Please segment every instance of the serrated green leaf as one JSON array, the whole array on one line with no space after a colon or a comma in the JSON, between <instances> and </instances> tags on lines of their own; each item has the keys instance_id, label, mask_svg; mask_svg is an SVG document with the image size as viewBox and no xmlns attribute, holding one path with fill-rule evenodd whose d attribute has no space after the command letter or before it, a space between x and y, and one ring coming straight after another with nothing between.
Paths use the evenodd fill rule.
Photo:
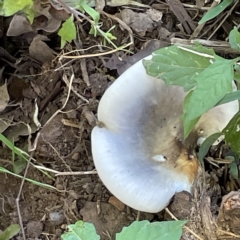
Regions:
<instances>
[{"instance_id":1,"label":"serrated green leaf","mask_svg":"<svg viewBox=\"0 0 240 240\"><path fill-rule=\"evenodd\" d=\"M203 23L212 19L216 17L217 16L227 8L234 0L223 0L222 2L212 9L206 13L203 17L199 22L199 24L203 24Z\"/></svg>"},{"instance_id":2,"label":"serrated green leaf","mask_svg":"<svg viewBox=\"0 0 240 240\"><path fill-rule=\"evenodd\" d=\"M240 33L235 25L233 31L232 29L229 35L229 42L232 48L238 50L240 50Z\"/></svg>"},{"instance_id":3,"label":"serrated green leaf","mask_svg":"<svg viewBox=\"0 0 240 240\"><path fill-rule=\"evenodd\" d=\"M61 239L66 240L99 240L100 238L100 237L96 232L94 225L91 223L89 223L81 221L78 221L74 224L68 225L69 232L62 234Z\"/></svg>"},{"instance_id":4,"label":"serrated green leaf","mask_svg":"<svg viewBox=\"0 0 240 240\"><path fill-rule=\"evenodd\" d=\"M225 139L227 143L235 153L239 156L240 156L240 140L239 142L240 136L240 112L238 112L230 121L229 123L223 131L223 132L225 135Z\"/></svg>"},{"instance_id":5,"label":"serrated green leaf","mask_svg":"<svg viewBox=\"0 0 240 240\"><path fill-rule=\"evenodd\" d=\"M227 93L232 92L233 67L234 61L236 60L228 60L218 57L217 57L214 63L213 63L207 68L198 75L197 80L197 85L195 90L194 90L189 98L185 98L184 105L184 111L183 116L184 126L190 122L196 119L216 105ZM185 139L187 136L185 134Z\"/></svg>"},{"instance_id":6,"label":"serrated green leaf","mask_svg":"<svg viewBox=\"0 0 240 240\"><path fill-rule=\"evenodd\" d=\"M20 226L17 224L12 224L0 234L0 240L9 240L17 234L18 234L20 230Z\"/></svg>"},{"instance_id":7,"label":"serrated green leaf","mask_svg":"<svg viewBox=\"0 0 240 240\"><path fill-rule=\"evenodd\" d=\"M219 133L215 133L208 137L203 143L200 147L198 154L198 158L201 163L203 163L203 160L206 155L208 152L213 143L222 135L224 134L220 132Z\"/></svg>"},{"instance_id":8,"label":"serrated green leaf","mask_svg":"<svg viewBox=\"0 0 240 240\"><path fill-rule=\"evenodd\" d=\"M188 91L196 85L196 77L211 64L210 59L206 57L196 54L197 52L204 53L214 57L214 51L208 49L201 46L195 46L188 49L195 51L196 53L190 52L182 49L177 46L172 46L170 47L162 48L154 52L151 60L142 60L148 74L152 76L163 80L168 85L174 85L183 86L185 91Z\"/></svg>"},{"instance_id":9,"label":"serrated green leaf","mask_svg":"<svg viewBox=\"0 0 240 240\"><path fill-rule=\"evenodd\" d=\"M32 6L33 4L33 0L4 0L3 3L3 10L2 8L4 16L10 16L17 12L22 10L26 7L28 6Z\"/></svg>"},{"instance_id":10,"label":"serrated green leaf","mask_svg":"<svg viewBox=\"0 0 240 240\"><path fill-rule=\"evenodd\" d=\"M150 223L149 221L145 220L143 221L137 221L133 222L130 226L126 227L123 228L121 232L116 234L116 240L169 240L178 240L181 238L182 232L182 228L187 221L172 221L158 222Z\"/></svg>"},{"instance_id":11,"label":"serrated green leaf","mask_svg":"<svg viewBox=\"0 0 240 240\"><path fill-rule=\"evenodd\" d=\"M59 30L58 34L61 38L61 48L63 48L65 46L66 42L70 42L75 39L76 39L76 27L75 27L73 15L65 21L62 25L61 29Z\"/></svg>"}]
</instances>

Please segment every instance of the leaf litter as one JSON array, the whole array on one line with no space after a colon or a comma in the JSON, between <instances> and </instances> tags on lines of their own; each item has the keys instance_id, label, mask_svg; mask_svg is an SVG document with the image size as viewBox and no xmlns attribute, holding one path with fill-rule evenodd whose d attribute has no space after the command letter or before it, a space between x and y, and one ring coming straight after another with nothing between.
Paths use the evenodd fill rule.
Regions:
<instances>
[{"instance_id":1,"label":"leaf litter","mask_svg":"<svg viewBox=\"0 0 240 240\"><path fill-rule=\"evenodd\" d=\"M224 12L220 14L199 30L196 23L211 6L200 0L186 3L176 0L171 2L151 1L151 7L148 1L137 2L133 1L107 1L105 7L96 1L98 9L107 11L106 15L101 15L102 29L106 32L114 25L111 34L117 38L114 43L118 46L124 46L133 36L134 44L129 44L127 50L118 49L103 56L102 52L113 46L107 42L103 43L103 38L98 33L95 37L89 33L91 27L87 21L75 22L77 32L76 39L61 50L61 41L57 34L61 24L69 18L72 13L61 1L46 3L39 0L34 2L33 9L38 14L31 20L30 16L16 14L8 20L3 18L0 24L7 26L7 33L1 37L2 44L0 54L0 61L4 65L0 90L0 131L21 149L28 149L29 145L29 124L33 139L38 131L33 119L37 117L43 126L40 130L40 135L34 156L34 165L62 173L93 172L94 168L91 152L90 137L91 131L96 121L95 117L99 100L104 92L114 80L132 64L159 48L170 45L172 41L184 44L193 37L203 39L212 38L206 42L214 47L225 42L225 38L233 27L232 21L238 21L238 15L234 13L219 24ZM124 206L124 210L119 210L108 201L112 196L95 174L56 176L51 172L53 178L49 178L30 166L27 176L37 181L52 185L61 192L51 191L26 182L23 188L23 195L28 196L20 200L21 217L26 230L26 238L60 239L60 235L66 230L66 225L81 219L95 224L96 230L102 239L108 239L136 219L137 212ZM232 179L230 175L225 176L229 166L221 163L221 159L232 154L226 145L222 144L215 149L211 149L206 157L209 163L196 184L193 198L183 192L180 198L176 196L169 208L176 218L189 220L183 232L182 239L222 239L237 236L239 231L234 221L229 221L228 215L234 211L239 218L236 211L239 201L238 193L227 195L219 206L223 195L238 188L240 182ZM3 196L3 206L0 210L0 229L4 230L12 223L18 223L15 201L21 181L13 176L1 173L3 181L0 187L0 192ZM13 171L12 152L3 145L1 149L1 165ZM139 219L153 221L173 218L169 214L163 212L155 215L142 213ZM187 213L177 212L186 204L191 207ZM60 58L70 51L73 59ZM76 57L80 55L92 56L81 60ZM212 224L216 219L221 229ZM71 1L71 8L75 7L76 2ZM226 53L222 49L218 49L219 53ZM95 6L95 1L91 1L91 6ZM36 116L36 103L39 109ZM77 48L79 53L72 53ZM200 181L203 176L206 181ZM74 76L72 83L69 81ZM203 188L207 191L203 194Z\"/></svg>"}]
</instances>

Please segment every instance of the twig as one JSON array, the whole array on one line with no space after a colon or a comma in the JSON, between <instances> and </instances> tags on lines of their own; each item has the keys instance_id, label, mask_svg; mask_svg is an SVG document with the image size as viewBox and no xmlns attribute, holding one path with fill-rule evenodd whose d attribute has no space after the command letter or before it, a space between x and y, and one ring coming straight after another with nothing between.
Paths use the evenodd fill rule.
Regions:
<instances>
[{"instance_id":1,"label":"twig","mask_svg":"<svg viewBox=\"0 0 240 240\"><path fill-rule=\"evenodd\" d=\"M212 48L216 52L232 54L239 54L239 51L231 48L229 43L224 41L214 41L202 39L198 39L190 40L178 38L171 38L171 43L180 46L185 47L194 45L198 43L199 43L204 46Z\"/></svg>"},{"instance_id":2,"label":"twig","mask_svg":"<svg viewBox=\"0 0 240 240\"><path fill-rule=\"evenodd\" d=\"M91 170L93 171L85 171L71 172L62 172L55 175L56 176L60 176L75 175L84 175L97 174L97 171L95 170Z\"/></svg>"},{"instance_id":3,"label":"twig","mask_svg":"<svg viewBox=\"0 0 240 240\"><path fill-rule=\"evenodd\" d=\"M110 18L111 18L116 21L124 28L128 31L130 39L130 43L133 44L134 44L134 40L133 33L132 29L123 21L115 16L107 13L103 11L100 12L105 15Z\"/></svg>"},{"instance_id":4,"label":"twig","mask_svg":"<svg viewBox=\"0 0 240 240\"><path fill-rule=\"evenodd\" d=\"M231 232L225 231L219 228L218 227L218 231L219 231L227 235L232 236L236 238L240 238L240 235L237 235Z\"/></svg>"},{"instance_id":5,"label":"twig","mask_svg":"<svg viewBox=\"0 0 240 240\"><path fill-rule=\"evenodd\" d=\"M233 10L239 2L240 1L236 1L234 5L232 7L227 13L223 20L221 22L213 32L208 38L208 40L212 38L212 37L216 32L222 25L228 17L229 17Z\"/></svg>"},{"instance_id":6,"label":"twig","mask_svg":"<svg viewBox=\"0 0 240 240\"><path fill-rule=\"evenodd\" d=\"M139 210L137 213L136 221L139 221L141 213Z\"/></svg>"},{"instance_id":7,"label":"twig","mask_svg":"<svg viewBox=\"0 0 240 240\"><path fill-rule=\"evenodd\" d=\"M83 14L79 12L73 8L68 6L64 1L60 0L55 0L60 4L61 4L64 9L68 12L73 14L75 16L78 21L82 22L82 20L77 16L80 16L91 22L91 20Z\"/></svg>"},{"instance_id":8,"label":"twig","mask_svg":"<svg viewBox=\"0 0 240 240\"><path fill-rule=\"evenodd\" d=\"M68 87L68 90L67 97L62 107L55 112L48 120L43 127L43 128L50 123L50 122L57 114L61 113L61 112L65 107L69 99L71 91L73 79L74 79L74 74L72 74L70 80ZM66 75L63 75L63 80L66 80L67 82L67 78Z\"/></svg>"},{"instance_id":9,"label":"twig","mask_svg":"<svg viewBox=\"0 0 240 240\"><path fill-rule=\"evenodd\" d=\"M71 171L71 169L64 160L59 153L54 147L51 143L44 140L48 145L49 143L49 145L57 155L59 158L63 163L68 170Z\"/></svg>"},{"instance_id":10,"label":"twig","mask_svg":"<svg viewBox=\"0 0 240 240\"><path fill-rule=\"evenodd\" d=\"M190 233L198 239L200 240L204 240L202 238L195 233L189 228L187 226L183 226L183 228L190 232ZM168 208L165 208L166 212L171 216L171 218L177 221L179 221L170 211Z\"/></svg>"},{"instance_id":11,"label":"twig","mask_svg":"<svg viewBox=\"0 0 240 240\"><path fill-rule=\"evenodd\" d=\"M198 52L190 49L179 46L177 46L178 48L188 52L190 52L194 54L208 58L214 59L214 56L207 54Z\"/></svg>"},{"instance_id":12,"label":"twig","mask_svg":"<svg viewBox=\"0 0 240 240\"><path fill-rule=\"evenodd\" d=\"M198 25L192 34L190 38L191 39L193 39L197 37L206 23L206 22L202 24L200 24ZM217 1L215 0L212 4L208 10L209 11L217 5Z\"/></svg>"},{"instance_id":13,"label":"twig","mask_svg":"<svg viewBox=\"0 0 240 240\"><path fill-rule=\"evenodd\" d=\"M55 176L60 176L75 175L84 175L97 174L97 171L95 170L89 171L85 171L71 172L73 171L67 172L60 172L56 170L51 169L43 166L34 166L38 169L43 170L50 172L55 173Z\"/></svg>"},{"instance_id":14,"label":"twig","mask_svg":"<svg viewBox=\"0 0 240 240\"><path fill-rule=\"evenodd\" d=\"M89 103L89 102L86 98L79 94L76 90L71 87L72 86L72 82L71 84L66 77L67 76L64 77L63 75L63 80L65 83L73 93L75 93L78 97L84 101L84 102ZM62 112L61 110L60 112Z\"/></svg>"},{"instance_id":15,"label":"twig","mask_svg":"<svg viewBox=\"0 0 240 240\"><path fill-rule=\"evenodd\" d=\"M31 152L31 153L28 160L24 173L20 186L17 198L16 199L16 204L17 210L19 221L19 223L21 228L23 240L26 240L26 237L24 228L22 219L21 214L19 203L20 198L22 193L23 186L25 182L27 174L30 164L31 160L32 160L33 152ZM37 136L35 140L35 142L37 138L38 141L38 136Z\"/></svg>"},{"instance_id":16,"label":"twig","mask_svg":"<svg viewBox=\"0 0 240 240\"><path fill-rule=\"evenodd\" d=\"M82 59L80 62L81 69L82 71L82 75L83 79L87 86L88 87L91 85L89 81L89 79L86 63L86 59Z\"/></svg>"},{"instance_id":17,"label":"twig","mask_svg":"<svg viewBox=\"0 0 240 240\"><path fill-rule=\"evenodd\" d=\"M70 53L62 54L60 57L60 61L62 58L75 59L88 58L93 57L97 57L106 55L111 54L117 52L121 50L123 50L134 43L131 42L125 45L112 50L107 52L93 54L89 54L77 56L66 56Z\"/></svg>"}]
</instances>

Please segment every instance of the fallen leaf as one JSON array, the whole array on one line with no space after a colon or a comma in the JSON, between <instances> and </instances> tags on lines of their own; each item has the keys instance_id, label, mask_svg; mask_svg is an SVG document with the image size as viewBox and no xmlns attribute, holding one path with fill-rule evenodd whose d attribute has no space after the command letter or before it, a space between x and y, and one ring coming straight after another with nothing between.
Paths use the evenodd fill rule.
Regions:
<instances>
[{"instance_id":1,"label":"fallen leaf","mask_svg":"<svg viewBox=\"0 0 240 240\"><path fill-rule=\"evenodd\" d=\"M44 42L42 41L50 40L45 36L41 35L37 35L33 40L29 48L29 52L30 56L34 58L42 63L50 61L52 61L54 58L53 50Z\"/></svg>"},{"instance_id":2,"label":"fallen leaf","mask_svg":"<svg viewBox=\"0 0 240 240\"><path fill-rule=\"evenodd\" d=\"M150 16L145 13L138 13L133 11L129 9L125 9L121 11L121 17L124 22L128 25L140 36L145 36L146 32L152 30L153 26L154 28L153 21L150 17Z\"/></svg>"},{"instance_id":3,"label":"fallen leaf","mask_svg":"<svg viewBox=\"0 0 240 240\"><path fill-rule=\"evenodd\" d=\"M0 112L2 112L6 107L10 98L9 97L9 96L7 88L7 84L5 83L4 85L0 86Z\"/></svg>"},{"instance_id":4,"label":"fallen leaf","mask_svg":"<svg viewBox=\"0 0 240 240\"><path fill-rule=\"evenodd\" d=\"M28 32L31 32L33 30L31 25L28 20L24 16L15 14L10 24L7 32L7 36L18 36Z\"/></svg>"},{"instance_id":5,"label":"fallen leaf","mask_svg":"<svg viewBox=\"0 0 240 240\"><path fill-rule=\"evenodd\" d=\"M148 9L146 12L146 13L151 19L152 20L156 22L158 22L162 20L163 13L155 9Z\"/></svg>"},{"instance_id":6,"label":"fallen leaf","mask_svg":"<svg viewBox=\"0 0 240 240\"><path fill-rule=\"evenodd\" d=\"M48 4L41 4L43 3L39 0L35 0L34 2L33 9L35 12L39 14L39 16L35 17L32 26L34 30L43 30L47 32L54 32L58 30L61 25L61 19L54 17L51 13L51 9L52 7L50 3Z\"/></svg>"}]
</instances>

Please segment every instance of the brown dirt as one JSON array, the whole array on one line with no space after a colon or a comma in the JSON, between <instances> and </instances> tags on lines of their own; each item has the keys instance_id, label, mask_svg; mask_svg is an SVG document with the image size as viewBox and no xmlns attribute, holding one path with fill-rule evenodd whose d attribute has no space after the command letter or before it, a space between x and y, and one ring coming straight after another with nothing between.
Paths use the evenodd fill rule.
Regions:
<instances>
[{"instance_id":1,"label":"brown dirt","mask_svg":"<svg viewBox=\"0 0 240 240\"><path fill-rule=\"evenodd\" d=\"M66 172L93 171L94 167L91 151L91 132L96 123L97 106L103 93L126 67L147 55L157 48L169 45L171 36L176 36L188 39L191 32L187 34L176 27L179 21L167 5L160 3L153 6L164 13L163 19L161 23L150 22L151 29L143 29L139 32L134 32L135 45L130 48L136 55L129 55L121 62L115 54L102 57L93 57L82 60L76 59L69 64L67 59L60 62L57 58L42 64L29 55L28 51L29 45L28 40L34 38L28 34L14 37L3 36L1 40L3 46L18 58L22 57L21 62L13 66L8 56L1 56L1 64L6 67L3 77L8 79L8 89L10 97L10 104L0 115L1 119L11 119L12 123L3 133L8 139L15 141L15 145L22 149L27 149L29 132L25 124L29 124L32 129L32 142L38 130L40 134L33 162L58 172ZM103 240L113 239L116 233L136 219L137 212L125 206L124 210L120 211L108 202L112 195L105 187L96 174L67 175L57 176L52 172L49 177L30 165L26 177L56 187L58 191L40 187L29 182L25 182L19 201L21 216L27 239L60 239L61 234L66 231L67 225L81 219L85 221L92 222ZM1 182L0 187L0 230L4 230L12 223L19 223L19 218L16 206L16 200L22 180L6 173L0 173ZM198 183L193 198L183 194L168 208L179 218L191 218L189 225L200 236L204 236L203 226L199 212L201 208L198 201L202 185ZM230 190L237 190L236 186L226 190L219 182L223 177L215 167L207 166L208 194L212 201L211 209L213 216L217 216L222 196ZM0 149L0 165L13 172L12 153L3 143ZM84 49L97 44L102 40L91 36L84 36L84 32L90 31L87 23L79 33ZM68 91L64 78L70 79L74 72L74 78L71 92L65 108L60 112L46 125L51 116L62 107L66 100ZM121 45L126 41L127 31L116 24L116 28L112 32L117 37L116 44ZM226 29L232 29L227 25L234 16L230 16L225 25L216 32L213 39L222 40L227 36ZM151 221L169 219L169 215L141 213L140 219L147 219ZM32 119L35 108L34 102L36 98L39 108L39 120L44 128L39 131L36 127ZM60 52L56 33L48 36L50 40L49 44L55 51ZM109 18L103 16L104 26L107 30L112 23ZM85 51L85 54L99 53L99 48ZM118 8L109 8L105 10L112 14L118 12ZM184 239L195 239L187 230ZM76 46L72 45L67 46L64 50L69 51ZM193 12L189 10L189 15L193 17ZM118 54L123 56L127 54L122 52ZM22 239L21 233L16 239ZM24 174L24 168L19 174ZM205 29L210 29L209 24ZM179 212L179 208L185 210ZM8 62L4 61L8 57Z\"/></svg>"}]
</instances>

